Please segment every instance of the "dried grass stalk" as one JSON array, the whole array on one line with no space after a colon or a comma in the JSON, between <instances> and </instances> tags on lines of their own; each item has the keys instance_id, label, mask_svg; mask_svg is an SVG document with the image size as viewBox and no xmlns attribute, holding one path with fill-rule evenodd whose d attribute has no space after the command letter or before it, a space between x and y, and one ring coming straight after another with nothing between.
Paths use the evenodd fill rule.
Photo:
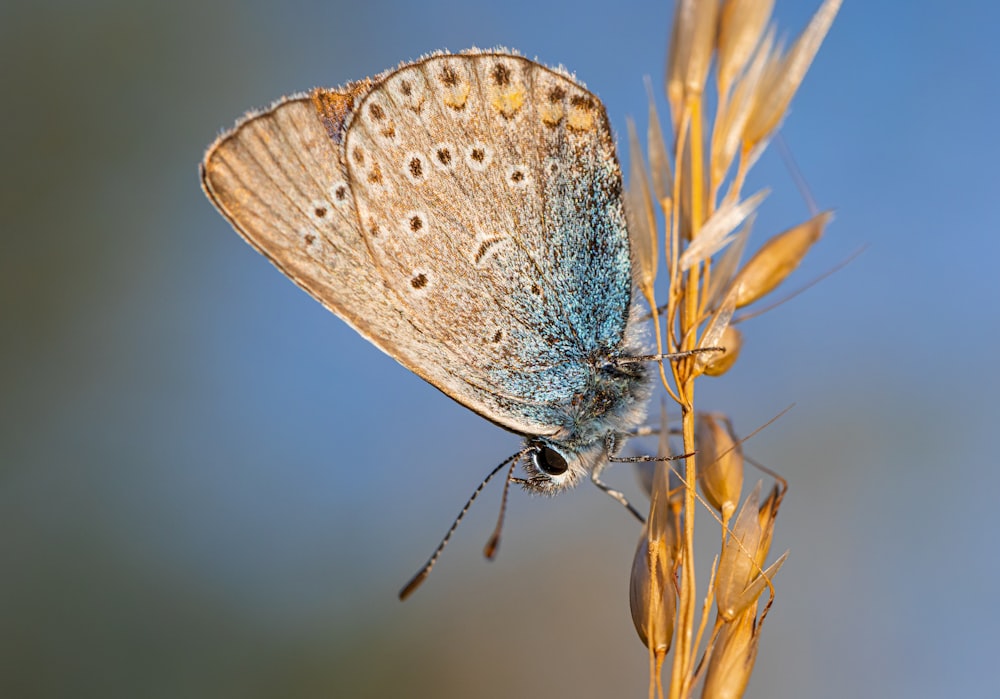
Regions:
<instances>
[{"instance_id":1,"label":"dried grass stalk","mask_svg":"<svg viewBox=\"0 0 1000 699\"><path fill-rule=\"evenodd\" d=\"M765 566L784 489L775 487L761 506L759 485L739 505L743 480L743 458L739 440L727 420L695 412L695 379L703 373L718 377L736 365L744 334L732 326L734 310L769 294L794 270L821 235L831 216L826 212L771 238L740 268L755 213L767 194L742 195L747 174L768 144L840 7L840 0L825 0L810 23L786 54L770 25L773 0L676 0L665 83L674 143L666 143L651 94L645 159L633 124L629 122L630 177L626 204L638 285L652 308L658 350L685 356L662 366L661 379L679 407L681 450L699 454L685 460L679 486L672 487L667 468L659 464L651 481L651 512L634 556L629 601L636 630L650 652L650 696L662 696L661 667L668 652L673 654L668 695L675 699L692 696L697 682L704 678L703 697L738 697L744 690L756 658L763 621L774 598L773 578L788 554ZM718 510L722 548L708 589L699 595L694 569L695 483L701 484L705 506ZM654 202L661 208L670 292L661 316L653 297L658 251ZM705 99L712 64L716 65L716 99ZM661 452L668 452L670 428L666 423L660 428ZM769 591L762 612L757 613L764 590ZM714 606L715 623L708 627Z\"/></svg>"}]
</instances>

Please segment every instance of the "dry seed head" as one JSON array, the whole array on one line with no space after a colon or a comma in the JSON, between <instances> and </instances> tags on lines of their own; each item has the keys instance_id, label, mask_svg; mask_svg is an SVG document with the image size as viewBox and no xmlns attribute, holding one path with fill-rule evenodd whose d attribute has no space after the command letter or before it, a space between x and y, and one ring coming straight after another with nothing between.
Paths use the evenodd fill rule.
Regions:
<instances>
[{"instance_id":1,"label":"dry seed head","mask_svg":"<svg viewBox=\"0 0 1000 699\"><path fill-rule=\"evenodd\" d=\"M685 71L685 90L687 100L703 93L704 87L714 51L718 28L718 22L719 0L697 0L692 27L692 38Z\"/></svg>"},{"instance_id":2,"label":"dry seed head","mask_svg":"<svg viewBox=\"0 0 1000 699\"><path fill-rule=\"evenodd\" d=\"M675 562L680 542L675 517L670 505L668 467L664 462L656 463L651 496L650 512L635 552L630 580L630 609L634 625L642 642L653 651L664 654L669 650L672 641L676 612L676 589L674 581Z\"/></svg>"},{"instance_id":3,"label":"dry seed head","mask_svg":"<svg viewBox=\"0 0 1000 699\"><path fill-rule=\"evenodd\" d=\"M744 598L744 592L754 573L755 554L760 536L759 524L757 518L760 489L759 482L746 500L727 540L720 558L716 582L716 597L720 615L730 622L752 602Z\"/></svg>"},{"instance_id":4,"label":"dry seed head","mask_svg":"<svg viewBox=\"0 0 1000 699\"><path fill-rule=\"evenodd\" d=\"M713 180L719 183L723 181L744 141L744 133L755 103L759 85L771 54L774 40L774 31L772 27L764 36L751 62L733 88L730 98L721 106L716 116L712 139L712 158L711 167ZM725 197L738 196L738 192L732 191ZM750 166L748 161L746 168Z\"/></svg>"},{"instance_id":5,"label":"dry seed head","mask_svg":"<svg viewBox=\"0 0 1000 699\"><path fill-rule=\"evenodd\" d=\"M715 643L711 658L709 662L702 693L702 699L737 699L743 696L753 668L759 643L759 633L755 627L756 607L750 607L732 621L724 624Z\"/></svg>"},{"instance_id":6,"label":"dry seed head","mask_svg":"<svg viewBox=\"0 0 1000 699\"><path fill-rule=\"evenodd\" d=\"M754 302L774 289L798 266L812 245L820 238L825 227L832 217L832 212L822 212L805 222L774 236L764 244L739 273L733 283L743 285L735 304L739 308Z\"/></svg>"},{"instance_id":7,"label":"dry seed head","mask_svg":"<svg viewBox=\"0 0 1000 699\"><path fill-rule=\"evenodd\" d=\"M739 355L742 345L742 333L731 325L727 325L724 331L719 345L725 349L725 353L713 355L712 359L705 366L704 373L709 376L720 376L725 373L733 366Z\"/></svg>"},{"instance_id":8,"label":"dry seed head","mask_svg":"<svg viewBox=\"0 0 1000 699\"><path fill-rule=\"evenodd\" d=\"M761 482L756 486L742 507L721 554L716 579L716 599L719 615L730 622L755 602L787 558L787 552L761 574L756 561L762 537L761 527L758 519Z\"/></svg>"},{"instance_id":9,"label":"dry seed head","mask_svg":"<svg viewBox=\"0 0 1000 699\"><path fill-rule=\"evenodd\" d=\"M630 156L630 169L629 186L626 192L626 213L630 240L635 264L634 269L635 280L651 307L655 307L654 284L658 259L656 221L640 144L633 121L629 118L627 122L629 136Z\"/></svg>"},{"instance_id":10,"label":"dry seed head","mask_svg":"<svg viewBox=\"0 0 1000 699\"><path fill-rule=\"evenodd\" d=\"M702 94L715 46L718 22L719 0L679 0L676 6L671 39L667 73L667 92L673 112L676 128L683 104Z\"/></svg>"},{"instance_id":11,"label":"dry seed head","mask_svg":"<svg viewBox=\"0 0 1000 699\"><path fill-rule=\"evenodd\" d=\"M816 13L806 28L786 55L782 58L774 58L768 68L765 79L760 84L754 109L745 131L745 141L754 144L767 138L780 121L806 73L841 4L841 0L826 0Z\"/></svg>"},{"instance_id":12,"label":"dry seed head","mask_svg":"<svg viewBox=\"0 0 1000 699\"><path fill-rule=\"evenodd\" d=\"M630 581L630 609L634 626L641 641L655 652L665 654L671 647L676 615L676 592L673 580L673 554L664 540L650 538L645 527L636 550Z\"/></svg>"},{"instance_id":13,"label":"dry seed head","mask_svg":"<svg viewBox=\"0 0 1000 699\"><path fill-rule=\"evenodd\" d=\"M721 10L719 22L717 79L719 94L725 96L736 78L742 71L757 45L771 15L774 0L724 0Z\"/></svg>"},{"instance_id":14,"label":"dry seed head","mask_svg":"<svg viewBox=\"0 0 1000 699\"><path fill-rule=\"evenodd\" d=\"M671 33L668 44L667 68L665 78L665 91L670 106L672 118L675 130L680 128L679 122L684 98L683 81L678 57L681 52L689 50L684 45L689 39L690 34L686 29L686 19L692 8L692 3L679 0L675 5L675 10L671 27Z\"/></svg>"},{"instance_id":15,"label":"dry seed head","mask_svg":"<svg viewBox=\"0 0 1000 699\"><path fill-rule=\"evenodd\" d=\"M724 523L730 519L739 501L743 480L743 457L741 447L728 424L707 413L701 413L696 418L696 441L698 468L698 480L706 500L722 514Z\"/></svg>"}]
</instances>

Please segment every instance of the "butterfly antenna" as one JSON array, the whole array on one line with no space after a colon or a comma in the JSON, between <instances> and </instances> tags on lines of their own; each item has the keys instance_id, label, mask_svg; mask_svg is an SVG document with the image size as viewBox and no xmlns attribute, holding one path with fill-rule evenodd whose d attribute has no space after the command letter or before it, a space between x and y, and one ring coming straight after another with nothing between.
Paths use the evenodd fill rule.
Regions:
<instances>
[{"instance_id":1,"label":"butterfly antenna","mask_svg":"<svg viewBox=\"0 0 1000 699\"><path fill-rule=\"evenodd\" d=\"M434 552L424 565L399 592L399 600L405 600L421 585L428 576L453 534L473 503L488 483L505 467L510 463L512 471L521 457L529 451L525 449L507 458L492 470L479 485L471 495ZM505 506L507 488L511 479L509 477L504 493L504 503L501 508L501 515L497 530L491 539L493 553L499 542L499 527L502 522ZM486 550L490 549L489 543Z\"/></svg>"},{"instance_id":2,"label":"butterfly antenna","mask_svg":"<svg viewBox=\"0 0 1000 699\"><path fill-rule=\"evenodd\" d=\"M514 460L510 467L504 486L498 520L492 535L484 548L483 554L487 559L491 560L495 557L499 544L506 511L509 489L512 480L513 471L519 461Z\"/></svg>"}]
</instances>

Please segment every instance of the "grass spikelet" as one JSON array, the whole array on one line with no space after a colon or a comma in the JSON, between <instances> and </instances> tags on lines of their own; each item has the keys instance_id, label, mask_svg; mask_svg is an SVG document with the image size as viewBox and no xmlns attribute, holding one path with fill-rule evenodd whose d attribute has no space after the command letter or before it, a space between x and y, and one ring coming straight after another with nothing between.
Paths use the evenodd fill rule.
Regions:
<instances>
[{"instance_id":1,"label":"grass spikelet","mask_svg":"<svg viewBox=\"0 0 1000 699\"><path fill-rule=\"evenodd\" d=\"M721 513L724 526L728 523L739 501L743 483L743 459L742 448L727 421L709 413L701 413L696 418L696 445L698 450L697 459L699 466L698 477L702 492L709 504Z\"/></svg>"},{"instance_id":2,"label":"grass spikelet","mask_svg":"<svg viewBox=\"0 0 1000 699\"><path fill-rule=\"evenodd\" d=\"M687 100L699 97L702 93L713 53L719 5L719 0L677 0L667 70L667 93L674 115L679 114Z\"/></svg>"},{"instance_id":3,"label":"grass spikelet","mask_svg":"<svg viewBox=\"0 0 1000 699\"><path fill-rule=\"evenodd\" d=\"M742 696L746 689L756 659L760 636L759 631L755 626L756 608L749 608L732 622L721 624L708 666L702 693L704 699L735 699Z\"/></svg>"},{"instance_id":4,"label":"grass spikelet","mask_svg":"<svg viewBox=\"0 0 1000 699\"><path fill-rule=\"evenodd\" d=\"M675 520L671 511L667 486L669 469L664 463L656 464L649 517L643 528L643 534L636 549L630 581L630 607L634 624L640 638L654 656L657 667L661 664L672 643L676 610L676 594L673 582L674 570L679 541Z\"/></svg>"},{"instance_id":5,"label":"grass spikelet","mask_svg":"<svg viewBox=\"0 0 1000 699\"><path fill-rule=\"evenodd\" d=\"M731 325L727 325L718 344L724 351L721 355L717 355L706 363L704 369L704 374L708 376L720 376L727 372L735 363L739 357L743 342L742 332Z\"/></svg>"},{"instance_id":6,"label":"grass spikelet","mask_svg":"<svg viewBox=\"0 0 1000 699\"><path fill-rule=\"evenodd\" d=\"M738 309L754 302L775 289L800 263L814 243L819 240L826 225L832 218L832 212L822 212L803 223L773 237L765 243L741 271L733 282L742 286L735 302Z\"/></svg>"},{"instance_id":7,"label":"grass spikelet","mask_svg":"<svg viewBox=\"0 0 1000 699\"><path fill-rule=\"evenodd\" d=\"M718 41L718 59L717 76L718 94L723 98L727 97L735 79L743 70L758 44L772 12L774 0L725 0L722 6L719 20Z\"/></svg>"},{"instance_id":8,"label":"grass spikelet","mask_svg":"<svg viewBox=\"0 0 1000 699\"><path fill-rule=\"evenodd\" d=\"M716 597L719 614L725 621L731 621L757 600L765 588L769 587L774 576L787 558L787 551L768 569L762 571L757 562L759 555L767 556L767 549L761 550L762 532L759 516L759 499L761 486L759 482L744 503L722 550L716 580Z\"/></svg>"},{"instance_id":9,"label":"grass spikelet","mask_svg":"<svg viewBox=\"0 0 1000 699\"><path fill-rule=\"evenodd\" d=\"M760 84L753 113L748 123L745 139L749 144L765 140L780 121L806 73L841 4L841 0L826 0L787 54L782 57L774 56L766 73L766 79Z\"/></svg>"}]
</instances>

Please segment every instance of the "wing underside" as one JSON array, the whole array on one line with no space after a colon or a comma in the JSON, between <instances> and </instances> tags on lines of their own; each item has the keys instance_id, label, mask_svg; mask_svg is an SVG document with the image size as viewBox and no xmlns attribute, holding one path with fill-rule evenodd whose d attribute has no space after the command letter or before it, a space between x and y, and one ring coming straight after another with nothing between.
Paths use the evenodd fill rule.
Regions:
<instances>
[{"instance_id":1,"label":"wing underside","mask_svg":"<svg viewBox=\"0 0 1000 699\"><path fill-rule=\"evenodd\" d=\"M243 121L209 148L203 167L203 184L210 198L241 235L296 283L391 356L453 398L500 425L522 434L555 434L564 423L574 400L593 378L588 360L621 346L631 294L629 253L621 205L621 178L606 117L598 100L568 77L522 58L501 53L430 57L368 83L291 98Z\"/></svg>"}]
</instances>

